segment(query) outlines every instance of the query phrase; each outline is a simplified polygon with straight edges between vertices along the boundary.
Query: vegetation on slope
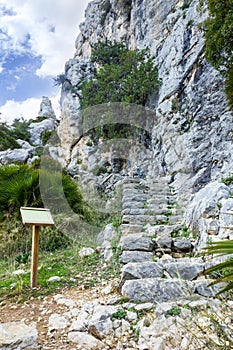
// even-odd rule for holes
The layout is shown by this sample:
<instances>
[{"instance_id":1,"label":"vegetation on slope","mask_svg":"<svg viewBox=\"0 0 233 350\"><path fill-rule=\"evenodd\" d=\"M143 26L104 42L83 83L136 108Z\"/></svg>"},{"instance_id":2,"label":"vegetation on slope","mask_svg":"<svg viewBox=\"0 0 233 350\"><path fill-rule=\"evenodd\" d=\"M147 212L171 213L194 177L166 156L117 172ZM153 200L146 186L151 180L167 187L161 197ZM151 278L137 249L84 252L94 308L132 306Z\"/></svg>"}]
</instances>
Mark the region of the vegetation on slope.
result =
<instances>
[{"instance_id":1,"label":"vegetation on slope","mask_svg":"<svg viewBox=\"0 0 233 350\"><path fill-rule=\"evenodd\" d=\"M7 127L4 123L0 124L0 151L4 151L10 149L20 148L20 147L16 140L19 139L26 140L24 141L29 141L30 135L29 131L28 130L29 122L25 121L21 121L17 119L15 119L11 127L12 128Z\"/></svg>"},{"instance_id":2,"label":"vegetation on slope","mask_svg":"<svg viewBox=\"0 0 233 350\"><path fill-rule=\"evenodd\" d=\"M206 44L206 57L209 62L223 74L226 80L226 93L231 109L233 109L233 1L231 0L208 0L208 6L210 17L204 24Z\"/></svg>"},{"instance_id":3,"label":"vegetation on slope","mask_svg":"<svg viewBox=\"0 0 233 350\"><path fill-rule=\"evenodd\" d=\"M0 208L1 214L0 221L0 255L4 257L21 254L29 254L31 246L29 230L22 225L20 214L20 207L24 206L37 207L43 207L43 203L41 198L39 182L39 169L25 164L19 165L6 165L0 167ZM75 213L82 217L86 221L91 222L94 217L94 213L85 203L76 183L70 177L67 173L63 172L62 176L63 190L68 203ZM72 241L56 229L47 228L42 230L42 241L41 246L44 251L53 251L67 246ZM56 193L57 188L51 188L58 182L54 181L49 184L51 193Z\"/></svg>"},{"instance_id":4,"label":"vegetation on slope","mask_svg":"<svg viewBox=\"0 0 233 350\"><path fill-rule=\"evenodd\" d=\"M140 50L128 50L122 43L107 41L94 43L91 59L92 62L96 63L99 67L94 77L88 81L84 81L81 88L82 90L81 109L91 106L109 102L120 102L133 103L145 106L148 98L151 93L156 93L159 87L158 72L154 64L154 58L150 56L149 52L147 49L139 51Z\"/></svg>"}]
</instances>

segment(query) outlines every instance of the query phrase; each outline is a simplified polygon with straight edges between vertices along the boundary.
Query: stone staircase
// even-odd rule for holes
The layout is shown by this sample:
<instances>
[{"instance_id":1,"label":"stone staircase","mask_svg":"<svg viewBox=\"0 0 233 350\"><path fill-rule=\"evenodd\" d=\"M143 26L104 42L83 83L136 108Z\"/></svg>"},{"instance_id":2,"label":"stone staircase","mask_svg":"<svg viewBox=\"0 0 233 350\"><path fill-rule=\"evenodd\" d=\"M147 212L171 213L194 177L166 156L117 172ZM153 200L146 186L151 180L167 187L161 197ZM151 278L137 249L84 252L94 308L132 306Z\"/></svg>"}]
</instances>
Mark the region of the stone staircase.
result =
<instances>
[{"instance_id":1,"label":"stone staircase","mask_svg":"<svg viewBox=\"0 0 233 350\"><path fill-rule=\"evenodd\" d=\"M130 300L134 302L163 302L175 300L182 298L187 298L196 294L203 296L212 296L216 293L217 287L212 288L208 287L210 281L204 278L203 273L208 263L204 261L202 257L195 258L192 253L195 240L191 233L183 223L183 214L182 210L178 208L174 191L169 184L169 179L165 177L151 180L143 180L135 178L129 178L123 183L122 204L122 223L121 227L122 235L118 246L122 249L121 256L121 261L123 265L121 278L122 294Z\"/></svg>"}]
</instances>

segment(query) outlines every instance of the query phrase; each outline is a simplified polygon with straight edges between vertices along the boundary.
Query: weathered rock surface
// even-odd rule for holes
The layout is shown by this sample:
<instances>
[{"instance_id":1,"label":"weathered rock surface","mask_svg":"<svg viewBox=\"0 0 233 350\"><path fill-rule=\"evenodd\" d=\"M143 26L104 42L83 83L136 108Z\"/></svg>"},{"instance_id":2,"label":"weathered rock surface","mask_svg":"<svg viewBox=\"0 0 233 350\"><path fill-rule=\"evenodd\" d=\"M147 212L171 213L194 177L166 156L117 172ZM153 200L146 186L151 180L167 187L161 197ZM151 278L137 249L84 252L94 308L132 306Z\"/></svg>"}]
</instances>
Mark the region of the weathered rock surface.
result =
<instances>
[{"instance_id":1,"label":"weathered rock surface","mask_svg":"<svg viewBox=\"0 0 233 350\"><path fill-rule=\"evenodd\" d=\"M30 128L29 130L31 135L30 140L31 143L36 146L41 146L42 144L41 136L43 132L48 131L54 131L57 126L57 121L53 118L49 118L39 122L32 123L30 124Z\"/></svg>"},{"instance_id":2,"label":"weathered rock surface","mask_svg":"<svg viewBox=\"0 0 233 350\"><path fill-rule=\"evenodd\" d=\"M36 327L36 324L24 325L26 324L22 321L18 322L2 323L0 325L0 349L5 350L10 350L29 349L33 349L37 348L37 341L38 335Z\"/></svg>"},{"instance_id":3,"label":"weathered rock surface","mask_svg":"<svg viewBox=\"0 0 233 350\"><path fill-rule=\"evenodd\" d=\"M129 299L134 302L152 302L157 303L175 300L190 296L192 292L193 288L190 282L185 282L179 279L172 279L168 280L161 278L143 278L145 279L130 280L126 281L122 288L122 292L123 296Z\"/></svg>"},{"instance_id":4,"label":"weathered rock surface","mask_svg":"<svg viewBox=\"0 0 233 350\"><path fill-rule=\"evenodd\" d=\"M2 165L16 163L26 163L28 159L32 153L32 148L25 149L25 148L20 149L20 148L18 149L11 150L7 151L4 151L0 152L0 164Z\"/></svg>"}]
</instances>

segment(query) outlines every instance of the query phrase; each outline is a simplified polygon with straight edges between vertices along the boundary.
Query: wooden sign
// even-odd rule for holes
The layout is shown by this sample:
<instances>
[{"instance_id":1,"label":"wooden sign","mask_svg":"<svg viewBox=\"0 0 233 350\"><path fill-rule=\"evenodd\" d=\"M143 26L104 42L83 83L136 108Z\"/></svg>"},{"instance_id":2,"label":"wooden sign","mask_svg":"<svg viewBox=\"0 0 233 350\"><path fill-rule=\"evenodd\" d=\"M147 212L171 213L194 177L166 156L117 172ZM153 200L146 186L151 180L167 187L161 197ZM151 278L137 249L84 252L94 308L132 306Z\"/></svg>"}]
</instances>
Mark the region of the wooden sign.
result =
<instances>
[{"instance_id":1,"label":"wooden sign","mask_svg":"<svg viewBox=\"0 0 233 350\"><path fill-rule=\"evenodd\" d=\"M22 218L23 224L29 225L44 226L54 226L54 222L49 209L41 208L37 208L21 207L20 210Z\"/></svg>"},{"instance_id":2,"label":"wooden sign","mask_svg":"<svg viewBox=\"0 0 233 350\"><path fill-rule=\"evenodd\" d=\"M54 226L54 222L49 209L41 208L37 208L21 207L20 210L22 218L23 223L26 225L30 225L33 227L32 236L32 246L31 269L31 277L30 284L31 288L33 288L37 287L38 269L38 265L39 243L39 227L42 226Z\"/></svg>"}]
</instances>

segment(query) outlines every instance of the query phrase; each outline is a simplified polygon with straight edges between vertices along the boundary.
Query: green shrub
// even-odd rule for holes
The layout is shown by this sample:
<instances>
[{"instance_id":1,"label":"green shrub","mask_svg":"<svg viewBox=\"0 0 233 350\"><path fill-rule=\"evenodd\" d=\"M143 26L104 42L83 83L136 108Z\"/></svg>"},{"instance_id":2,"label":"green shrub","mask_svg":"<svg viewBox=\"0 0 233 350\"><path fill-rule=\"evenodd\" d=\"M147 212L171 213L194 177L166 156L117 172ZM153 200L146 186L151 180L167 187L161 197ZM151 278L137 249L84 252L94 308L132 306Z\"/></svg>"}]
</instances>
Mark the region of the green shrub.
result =
<instances>
[{"instance_id":1,"label":"green shrub","mask_svg":"<svg viewBox=\"0 0 233 350\"><path fill-rule=\"evenodd\" d=\"M233 4L232 0L208 0L208 7L210 15L210 18L204 22L205 35L206 47L206 57L209 62L225 76L226 80L226 93L229 103L230 107L233 108L233 53L232 49L233 45Z\"/></svg>"},{"instance_id":2,"label":"green shrub","mask_svg":"<svg viewBox=\"0 0 233 350\"><path fill-rule=\"evenodd\" d=\"M43 146L44 145L46 145L46 144L50 138L53 132L54 131L43 131L41 137Z\"/></svg>"},{"instance_id":3,"label":"green shrub","mask_svg":"<svg viewBox=\"0 0 233 350\"><path fill-rule=\"evenodd\" d=\"M3 124L0 124L0 151L4 151L10 149L21 148L15 139L16 138L12 135L12 131Z\"/></svg>"},{"instance_id":4,"label":"green shrub","mask_svg":"<svg viewBox=\"0 0 233 350\"><path fill-rule=\"evenodd\" d=\"M27 165L6 165L1 167L0 168L0 209L3 211L9 213L6 215L11 215L19 217L19 210L21 206L40 206L42 205L39 188L39 175L38 170L36 170Z\"/></svg>"},{"instance_id":5,"label":"green shrub","mask_svg":"<svg viewBox=\"0 0 233 350\"><path fill-rule=\"evenodd\" d=\"M88 81L84 81L81 87L82 93L81 108L84 109L90 106L96 105L109 102L120 102L133 103L145 106L150 93L157 92L160 84L158 78L158 73L157 69L154 65L154 58L150 57L148 49L137 51L138 50L131 51L125 48L123 44L114 42L114 43L106 40L105 42L100 42L94 45L91 60L101 66L94 77Z\"/></svg>"}]
</instances>

